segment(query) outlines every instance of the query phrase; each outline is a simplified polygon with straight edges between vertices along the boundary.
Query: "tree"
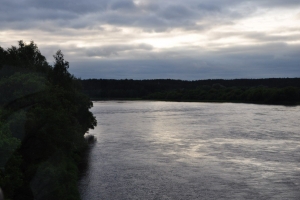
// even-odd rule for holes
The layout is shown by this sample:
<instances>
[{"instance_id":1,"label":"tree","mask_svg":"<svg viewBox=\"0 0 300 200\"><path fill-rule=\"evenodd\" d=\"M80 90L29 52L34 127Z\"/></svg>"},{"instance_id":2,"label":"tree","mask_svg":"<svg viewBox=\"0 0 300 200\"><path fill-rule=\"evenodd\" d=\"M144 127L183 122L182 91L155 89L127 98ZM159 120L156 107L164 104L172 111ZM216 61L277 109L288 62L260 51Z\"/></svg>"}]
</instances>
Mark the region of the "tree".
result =
<instances>
[{"instance_id":1,"label":"tree","mask_svg":"<svg viewBox=\"0 0 300 200\"><path fill-rule=\"evenodd\" d=\"M54 85L58 85L64 87L71 87L71 83L73 78L74 78L68 71L69 66L69 62L64 60L64 56L60 49L58 50L54 56L53 56L55 60L54 67L52 73L52 77L51 77L54 84Z\"/></svg>"},{"instance_id":2,"label":"tree","mask_svg":"<svg viewBox=\"0 0 300 200\"><path fill-rule=\"evenodd\" d=\"M0 66L4 66L0 71L0 110L4 111L0 117L0 152L2 167L0 174L0 184L7 198L14 199L26 199L25 195L30 199L36 198L49 199L80 199L77 189L77 179L78 173L77 164L80 159L80 155L82 151L87 145L84 138L84 134L97 123L95 118L89 110L93 105L89 98L83 94L78 80L68 72L69 62L65 61L62 52L59 50L54 56L55 62L53 67L49 65L34 43L26 44L22 41L19 41L19 46L9 48L5 50L0 47ZM47 189L40 190L42 186L47 186ZM13 136L19 136L20 140ZM3 127L1 124L8 124Z\"/></svg>"}]
</instances>

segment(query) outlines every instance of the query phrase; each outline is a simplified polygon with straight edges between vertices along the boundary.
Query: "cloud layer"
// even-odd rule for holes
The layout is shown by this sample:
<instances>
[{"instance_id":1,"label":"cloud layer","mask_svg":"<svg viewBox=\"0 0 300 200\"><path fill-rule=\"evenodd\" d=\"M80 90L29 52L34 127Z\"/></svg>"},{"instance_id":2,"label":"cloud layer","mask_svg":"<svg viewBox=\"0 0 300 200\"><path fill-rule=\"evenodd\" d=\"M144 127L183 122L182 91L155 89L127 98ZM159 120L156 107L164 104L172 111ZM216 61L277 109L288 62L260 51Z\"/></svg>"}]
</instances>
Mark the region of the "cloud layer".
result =
<instances>
[{"instance_id":1,"label":"cloud layer","mask_svg":"<svg viewBox=\"0 0 300 200\"><path fill-rule=\"evenodd\" d=\"M84 1L74 0L21 0L2 0L0 10L0 46L5 47L16 44L18 40L30 41L34 40L51 63L51 56L60 48L71 65L70 70L77 76L84 78L132 78L136 79L157 78L194 79L219 78L239 78L246 77L250 78L275 77L299 77L300 33L300 2L295 0L280 1L276 0L257 0L251 1L225 0L188 0L184 1L174 0L170 1L146 0L88 0Z\"/></svg>"}]
</instances>

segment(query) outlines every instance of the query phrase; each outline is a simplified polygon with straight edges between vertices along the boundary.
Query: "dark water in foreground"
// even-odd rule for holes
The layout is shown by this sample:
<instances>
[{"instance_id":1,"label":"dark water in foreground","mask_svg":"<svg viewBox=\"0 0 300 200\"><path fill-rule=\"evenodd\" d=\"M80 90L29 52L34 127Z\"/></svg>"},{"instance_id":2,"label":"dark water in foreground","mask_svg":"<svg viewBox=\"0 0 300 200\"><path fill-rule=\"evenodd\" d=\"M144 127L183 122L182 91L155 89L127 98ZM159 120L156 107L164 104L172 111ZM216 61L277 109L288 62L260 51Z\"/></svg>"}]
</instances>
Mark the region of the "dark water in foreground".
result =
<instances>
[{"instance_id":1,"label":"dark water in foreground","mask_svg":"<svg viewBox=\"0 0 300 200\"><path fill-rule=\"evenodd\" d=\"M191 103L163 102L123 102L110 101L106 102L94 102L93 112L97 118L99 125L89 133L96 135L97 141L92 148L89 156L89 166L79 183L80 192L83 200L113 199L236 199L300 199L300 107L293 107L241 104Z\"/></svg>"}]
</instances>

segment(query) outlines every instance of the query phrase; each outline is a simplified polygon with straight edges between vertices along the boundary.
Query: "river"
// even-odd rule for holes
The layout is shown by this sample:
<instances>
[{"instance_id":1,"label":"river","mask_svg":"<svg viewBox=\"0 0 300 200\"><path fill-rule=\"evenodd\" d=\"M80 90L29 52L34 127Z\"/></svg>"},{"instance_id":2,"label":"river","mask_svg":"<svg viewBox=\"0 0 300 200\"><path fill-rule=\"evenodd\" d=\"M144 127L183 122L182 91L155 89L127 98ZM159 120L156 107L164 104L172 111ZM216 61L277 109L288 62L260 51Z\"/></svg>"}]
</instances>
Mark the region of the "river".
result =
<instances>
[{"instance_id":1,"label":"river","mask_svg":"<svg viewBox=\"0 0 300 200\"><path fill-rule=\"evenodd\" d=\"M79 182L79 189L83 200L154 199L232 199L300 199L300 107L225 103L194 103L143 101L100 101L94 103L92 110L98 121L98 126L88 133L97 136L97 142L92 145L88 160L88 167Z\"/></svg>"}]
</instances>

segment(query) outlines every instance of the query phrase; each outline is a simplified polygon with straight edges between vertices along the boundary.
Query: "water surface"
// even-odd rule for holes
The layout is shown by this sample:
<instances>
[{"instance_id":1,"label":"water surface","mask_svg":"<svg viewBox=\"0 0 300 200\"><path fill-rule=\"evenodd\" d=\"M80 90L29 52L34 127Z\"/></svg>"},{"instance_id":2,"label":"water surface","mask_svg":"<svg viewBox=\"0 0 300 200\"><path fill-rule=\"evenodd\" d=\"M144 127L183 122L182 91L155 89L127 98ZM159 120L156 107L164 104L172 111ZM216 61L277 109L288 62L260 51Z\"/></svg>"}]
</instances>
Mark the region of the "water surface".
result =
<instances>
[{"instance_id":1,"label":"water surface","mask_svg":"<svg viewBox=\"0 0 300 200\"><path fill-rule=\"evenodd\" d=\"M114 199L234 199L300 199L300 129L299 125L300 113L300 107L292 107L244 104L216 103L202 103L122 101L107 101L103 102L95 102L92 111L97 118L98 124L95 130L91 130L90 134L96 135L97 141L92 148L89 157L89 166L79 183L82 200Z\"/></svg>"}]
</instances>

